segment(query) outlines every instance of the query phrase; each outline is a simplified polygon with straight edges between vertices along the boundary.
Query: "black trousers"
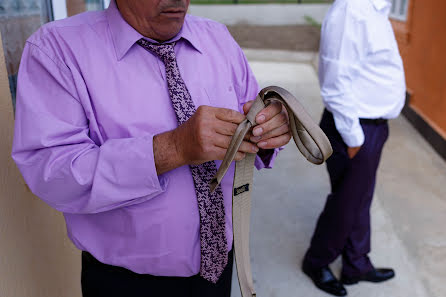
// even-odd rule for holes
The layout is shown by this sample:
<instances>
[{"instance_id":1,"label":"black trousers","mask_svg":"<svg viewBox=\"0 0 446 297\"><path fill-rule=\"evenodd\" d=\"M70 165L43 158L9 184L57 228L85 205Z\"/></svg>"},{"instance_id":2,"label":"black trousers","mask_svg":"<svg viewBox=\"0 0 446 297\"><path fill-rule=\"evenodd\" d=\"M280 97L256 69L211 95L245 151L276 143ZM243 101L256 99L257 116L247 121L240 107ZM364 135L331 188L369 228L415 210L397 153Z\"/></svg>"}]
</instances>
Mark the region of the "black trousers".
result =
<instances>
[{"instance_id":1,"label":"black trousers","mask_svg":"<svg viewBox=\"0 0 446 297\"><path fill-rule=\"evenodd\" d=\"M230 297L233 262L233 251L229 252L228 263L218 282L213 284L198 275L190 277L163 277L150 275L138 274L124 268L104 264L100 262L87 252L82 252L82 269L81 280L83 297Z\"/></svg>"},{"instance_id":2,"label":"black trousers","mask_svg":"<svg viewBox=\"0 0 446 297\"><path fill-rule=\"evenodd\" d=\"M383 147L388 137L388 127L387 122L378 123L360 122L365 136L365 141L357 155L351 160L347 153L347 148L336 128L332 114L325 110L320 125L333 146L333 154L326 162L331 184L331 191L328 195L324 209L320 215L313 235L310 247L306 253L305 264L314 268L321 268L333 262L338 256L342 255L343 263L342 273L347 276L356 276L372 270L373 266L368 256L371 246L370 208L374 192L377 171Z\"/></svg>"}]
</instances>

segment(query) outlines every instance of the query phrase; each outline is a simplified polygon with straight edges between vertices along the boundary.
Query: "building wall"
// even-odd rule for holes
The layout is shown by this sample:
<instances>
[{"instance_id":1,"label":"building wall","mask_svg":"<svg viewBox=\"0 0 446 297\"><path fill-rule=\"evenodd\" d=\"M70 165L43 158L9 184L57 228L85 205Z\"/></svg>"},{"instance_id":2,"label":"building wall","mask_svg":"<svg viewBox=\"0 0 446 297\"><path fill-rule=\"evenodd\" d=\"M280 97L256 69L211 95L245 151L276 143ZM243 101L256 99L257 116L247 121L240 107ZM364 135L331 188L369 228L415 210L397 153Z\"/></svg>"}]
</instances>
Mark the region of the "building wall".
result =
<instances>
[{"instance_id":1,"label":"building wall","mask_svg":"<svg viewBox=\"0 0 446 297\"><path fill-rule=\"evenodd\" d=\"M17 74L25 40L43 24L49 21L45 1L35 0L0 0L0 161L0 297L81 297L80 275L81 271L81 260L80 253L67 237L63 215L51 208L30 192L11 157L11 149L13 136L14 116L10 90L14 96ZM87 9L97 9L101 7L99 0L67 0L67 11L69 15L77 14Z\"/></svg>"},{"instance_id":2,"label":"building wall","mask_svg":"<svg viewBox=\"0 0 446 297\"><path fill-rule=\"evenodd\" d=\"M408 90L411 95L410 107L420 116L439 134L446 140L446 1L442 0L411 0L409 8L408 21L404 22L393 21L394 27L405 65L407 86Z\"/></svg>"},{"instance_id":3,"label":"building wall","mask_svg":"<svg viewBox=\"0 0 446 297\"><path fill-rule=\"evenodd\" d=\"M11 157L11 149L14 122L12 105L2 45L0 36L0 165L0 296L5 297L81 297L80 282L80 254L67 238L63 216L45 204L28 190L20 174Z\"/></svg>"}]
</instances>

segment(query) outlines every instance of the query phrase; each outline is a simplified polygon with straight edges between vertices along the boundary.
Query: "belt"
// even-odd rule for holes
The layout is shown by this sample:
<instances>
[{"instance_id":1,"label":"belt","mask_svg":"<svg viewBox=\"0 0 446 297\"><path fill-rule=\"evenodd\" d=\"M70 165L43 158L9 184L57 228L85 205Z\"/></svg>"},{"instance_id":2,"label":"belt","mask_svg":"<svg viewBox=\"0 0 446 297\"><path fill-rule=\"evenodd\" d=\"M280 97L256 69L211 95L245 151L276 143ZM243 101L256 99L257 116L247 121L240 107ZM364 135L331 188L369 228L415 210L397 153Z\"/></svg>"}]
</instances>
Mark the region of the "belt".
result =
<instances>
[{"instance_id":1,"label":"belt","mask_svg":"<svg viewBox=\"0 0 446 297\"><path fill-rule=\"evenodd\" d=\"M332 148L328 139L324 133L316 123L311 118L296 98L283 88L272 86L261 90L254 102L244 121L240 123L236 131L231 140L230 145L220 167L210 184L211 192L217 187L223 178L234 158L247 132L253 127L257 125L255 118L258 113L272 101L279 101L286 107L289 117L290 129L295 143L302 154L309 162L316 164L322 164L332 153ZM233 220L234 248L237 271L240 288L243 297L256 296L253 284L250 261L249 246L249 230L250 222L251 194L253 179L253 171L256 154L247 154L243 160L236 162L235 168L233 188Z\"/></svg>"},{"instance_id":2,"label":"belt","mask_svg":"<svg viewBox=\"0 0 446 297\"><path fill-rule=\"evenodd\" d=\"M379 125L387 123L388 120L383 118L372 119L368 119L360 118L360 123L363 124Z\"/></svg>"},{"instance_id":3,"label":"belt","mask_svg":"<svg viewBox=\"0 0 446 297\"><path fill-rule=\"evenodd\" d=\"M387 121L389 120L382 118L371 119L367 118L360 118L359 120L361 124L379 125L389 122ZM326 112L331 115L332 118L333 116L333 114L327 109L325 109L324 112Z\"/></svg>"}]
</instances>

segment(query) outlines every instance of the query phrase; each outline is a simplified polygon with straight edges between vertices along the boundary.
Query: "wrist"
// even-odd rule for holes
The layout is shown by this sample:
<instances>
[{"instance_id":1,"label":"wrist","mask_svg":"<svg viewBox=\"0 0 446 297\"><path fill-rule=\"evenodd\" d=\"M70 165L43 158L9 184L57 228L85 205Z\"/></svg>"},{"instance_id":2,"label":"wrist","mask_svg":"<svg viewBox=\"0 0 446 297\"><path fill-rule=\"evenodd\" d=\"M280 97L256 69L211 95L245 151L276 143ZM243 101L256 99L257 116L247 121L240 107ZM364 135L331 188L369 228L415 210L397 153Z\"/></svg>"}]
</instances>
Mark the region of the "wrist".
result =
<instances>
[{"instance_id":1,"label":"wrist","mask_svg":"<svg viewBox=\"0 0 446 297\"><path fill-rule=\"evenodd\" d=\"M184 156L181 152L181 140L179 140L177 135L174 130L155 135L153 141L153 147L155 164L158 176L166 172L185 165Z\"/></svg>"},{"instance_id":2,"label":"wrist","mask_svg":"<svg viewBox=\"0 0 446 297\"><path fill-rule=\"evenodd\" d=\"M182 127L179 127L169 132L170 133L169 137L172 141L172 149L174 152L174 157L177 161L180 167L181 166L188 164L186 156L185 148L184 144L183 146L185 140L181 138L181 134L179 130Z\"/></svg>"}]
</instances>

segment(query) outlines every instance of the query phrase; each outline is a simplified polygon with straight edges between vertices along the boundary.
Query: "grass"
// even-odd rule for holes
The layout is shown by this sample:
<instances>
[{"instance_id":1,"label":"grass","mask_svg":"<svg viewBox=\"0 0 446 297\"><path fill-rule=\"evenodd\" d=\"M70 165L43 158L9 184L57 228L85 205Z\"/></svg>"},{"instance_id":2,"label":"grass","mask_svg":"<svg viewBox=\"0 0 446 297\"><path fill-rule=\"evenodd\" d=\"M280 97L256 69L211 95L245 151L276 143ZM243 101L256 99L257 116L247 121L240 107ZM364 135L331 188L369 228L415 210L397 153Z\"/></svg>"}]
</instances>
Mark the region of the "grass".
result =
<instances>
[{"instance_id":1,"label":"grass","mask_svg":"<svg viewBox=\"0 0 446 297\"><path fill-rule=\"evenodd\" d=\"M305 15L304 18L307 23L312 26L316 27L320 29L321 28L321 24L313 18L311 16Z\"/></svg>"}]
</instances>

